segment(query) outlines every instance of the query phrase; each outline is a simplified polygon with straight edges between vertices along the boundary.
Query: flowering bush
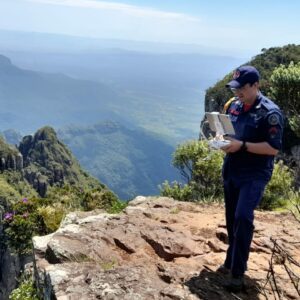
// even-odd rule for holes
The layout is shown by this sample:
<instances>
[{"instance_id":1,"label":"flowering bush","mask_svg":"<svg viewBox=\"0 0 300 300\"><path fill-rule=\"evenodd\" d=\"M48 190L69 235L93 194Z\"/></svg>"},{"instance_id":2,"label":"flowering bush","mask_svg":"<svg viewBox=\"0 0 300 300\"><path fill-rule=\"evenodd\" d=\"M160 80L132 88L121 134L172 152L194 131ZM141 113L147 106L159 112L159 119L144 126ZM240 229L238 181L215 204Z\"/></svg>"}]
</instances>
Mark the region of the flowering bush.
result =
<instances>
[{"instance_id":1,"label":"flowering bush","mask_svg":"<svg viewBox=\"0 0 300 300\"><path fill-rule=\"evenodd\" d=\"M27 198L23 198L23 199L14 204L12 208L12 211L6 212L3 219L4 229L7 239L7 243L10 248L20 254L25 254L29 252L31 248L31 239L33 235L42 233L45 231L45 227L43 221L37 213L38 201L37 199L28 200Z\"/></svg>"}]
</instances>

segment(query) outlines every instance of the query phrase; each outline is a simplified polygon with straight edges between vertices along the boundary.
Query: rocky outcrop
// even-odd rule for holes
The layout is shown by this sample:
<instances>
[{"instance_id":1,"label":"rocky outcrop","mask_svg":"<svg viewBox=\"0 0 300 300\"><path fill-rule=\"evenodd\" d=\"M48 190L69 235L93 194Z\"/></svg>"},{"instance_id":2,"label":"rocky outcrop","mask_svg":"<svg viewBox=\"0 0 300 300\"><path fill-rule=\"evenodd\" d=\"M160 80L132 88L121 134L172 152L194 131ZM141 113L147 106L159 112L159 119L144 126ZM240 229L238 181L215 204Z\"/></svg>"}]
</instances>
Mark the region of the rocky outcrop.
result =
<instances>
[{"instance_id":1,"label":"rocky outcrop","mask_svg":"<svg viewBox=\"0 0 300 300\"><path fill-rule=\"evenodd\" d=\"M16 171L17 170L19 171L23 169L23 157L21 153L15 154L17 155L9 154L10 155L0 157L0 169L1 171L8 170L12 170Z\"/></svg>"},{"instance_id":2,"label":"rocky outcrop","mask_svg":"<svg viewBox=\"0 0 300 300\"><path fill-rule=\"evenodd\" d=\"M258 291L267 275L272 248L270 236L282 242L287 250L299 261L300 251L294 241L300 241L300 225L287 213L269 213L257 212L255 235L252 245L246 281L248 286L247 293L237 296L226 292L222 287L225 276L214 271L223 263L227 246L227 236L224 223L224 208L219 205L198 205L166 198L136 197L121 214L115 215L99 212L71 213L66 217L58 231L50 235L33 239L34 245L36 280L43 299L129 299L235 299L266 299ZM297 299L293 286L289 285L288 275L277 265L280 287L284 289L286 299ZM266 288L267 299L273 299L270 290Z\"/></svg>"},{"instance_id":3,"label":"rocky outcrop","mask_svg":"<svg viewBox=\"0 0 300 300\"><path fill-rule=\"evenodd\" d=\"M32 262L32 255L24 256L17 255L12 253L8 248L2 248L0 254L0 267L1 265L0 274L0 299L3 300L9 299L9 296L12 290L16 288L17 283L17 279L19 276L21 271L24 270L24 266L28 263Z\"/></svg>"},{"instance_id":4,"label":"rocky outcrop","mask_svg":"<svg viewBox=\"0 0 300 300\"><path fill-rule=\"evenodd\" d=\"M23 157L22 155L15 146L10 145L5 142L1 136L0 139L0 171L8 170L19 171L23 169Z\"/></svg>"},{"instance_id":5,"label":"rocky outcrop","mask_svg":"<svg viewBox=\"0 0 300 300\"><path fill-rule=\"evenodd\" d=\"M67 147L58 139L56 133L53 128L46 126L37 131L34 136L28 135L23 138L19 146L19 150L22 154L24 158L24 175L27 180L43 198L46 195L48 187L54 185L61 186L65 184L77 185L76 184L92 187L101 187L100 183L82 170L78 162Z\"/></svg>"}]
</instances>

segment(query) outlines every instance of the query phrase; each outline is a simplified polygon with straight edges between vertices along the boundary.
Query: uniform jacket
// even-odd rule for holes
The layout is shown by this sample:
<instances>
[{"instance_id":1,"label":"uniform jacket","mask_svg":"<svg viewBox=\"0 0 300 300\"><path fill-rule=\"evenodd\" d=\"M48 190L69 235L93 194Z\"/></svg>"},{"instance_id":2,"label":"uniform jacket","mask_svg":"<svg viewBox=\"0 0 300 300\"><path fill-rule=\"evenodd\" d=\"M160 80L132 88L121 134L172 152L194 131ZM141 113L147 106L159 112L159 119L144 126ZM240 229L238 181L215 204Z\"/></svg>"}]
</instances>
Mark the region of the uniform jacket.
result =
<instances>
[{"instance_id":1,"label":"uniform jacket","mask_svg":"<svg viewBox=\"0 0 300 300\"><path fill-rule=\"evenodd\" d=\"M243 141L256 143L263 142L267 142L274 148L280 150L282 146L283 120L282 114L278 106L272 101L260 93L255 102L248 111L244 111L243 103L237 98L236 98L227 105L226 112L230 116L235 132L234 138ZM231 178L239 180L260 179L268 181L271 177L274 163L274 155L263 155L255 154L245 151L237 151L239 152L227 154L224 160L223 171L223 176L225 180Z\"/></svg>"}]
</instances>

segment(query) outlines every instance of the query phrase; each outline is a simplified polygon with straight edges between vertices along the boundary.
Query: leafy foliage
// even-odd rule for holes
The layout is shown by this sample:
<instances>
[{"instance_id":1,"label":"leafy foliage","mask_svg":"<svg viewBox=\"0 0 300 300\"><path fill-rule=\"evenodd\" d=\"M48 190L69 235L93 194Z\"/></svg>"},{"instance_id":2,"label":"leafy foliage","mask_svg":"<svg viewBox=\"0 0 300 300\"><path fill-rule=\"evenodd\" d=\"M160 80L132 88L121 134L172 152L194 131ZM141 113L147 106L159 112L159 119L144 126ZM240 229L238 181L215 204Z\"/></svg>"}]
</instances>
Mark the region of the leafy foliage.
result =
<instances>
[{"instance_id":1,"label":"leafy foliage","mask_svg":"<svg viewBox=\"0 0 300 300\"><path fill-rule=\"evenodd\" d=\"M28 200L27 198L23 198L23 199L17 202L13 206L13 210L4 214L4 229L7 239L8 246L19 254L27 254L32 247L31 242L32 235L41 234L45 232L45 229L43 221L38 214L37 211L39 200L37 199Z\"/></svg>"},{"instance_id":2,"label":"leafy foliage","mask_svg":"<svg viewBox=\"0 0 300 300\"><path fill-rule=\"evenodd\" d=\"M297 221L300 222L300 189L296 190L298 191L294 191L290 193L290 197L291 201L290 210Z\"/></svg>"},{"instance_id":3,"label":"leafy foliage","mask_svg":"<svg viewBox=\"0 0 300 300\"><path fill-rule=\"evenodd\" d=\"M272 75L270 79L271 85L271 89L270 93L271 95L283 109L288 118L289 124L296 134L300 137L300 61L296 65L292 62L287 66L281 65L273 71Z\"/></svg>"},{"instance_id":4,"label":"leafy foliage","mask_svg":"<svg viewBox=\"0 0 300 300\"><path fill-rule=\"evenodd\" d=\"M119 200L112 192L105 188L103 189L100 188L92 190L79 188L75 186L66 185L62 187L54 186L48 192L47 197L43 198L24 198L12 204L11 207L4 216L4 229L6 236L6 242L11 249L20 254L24 254L30 252L32 247L31 240L33 235L44 235L52 232L58 229L62 220L69 211L80 210L92 210L98 208L103 209L111 213L118 213L126 207L127 203Z\"/></svg>"},{"instance_id":5,"label":"leafy foliage","mask_svg":"<svg viewBox=\"0 0 300 300\"><path fill-rule=\"evenodd\" d=\"M175 181L171 187L169 183L164 183L161 189L161 194L167 196L171 196L177 199L184 200L189 200L193 199L194 201L203 199L212 196L217 197L221 196L223 191L222 184L221 172L223 157L223 153L220 151L211 151L206 141L190 141L178 146L174 154L173 165L179 170L181 174L187 181L187 185L182 186Z\"/></svg>"},{"instance_id":6,"label":"leafy foliage","mask_svg":"<svg viewBox=\"0 0 300 300\"><path fill-rule=\"evenodd\" d=\"M221 177L221 172L223 160L223 153L220 151L210 151L206 141L190 141L178 147L175 152L173 162L175 166L179 169L183 177L187 180L187 184L183 185L177 182L170 183L166 181L161 185L161 195L171 197L178 200L185 201L200 201L209 202L219 200L223 197L223 185ZM280 160L274 167L273 175L267 186L260 205L260 209L270 210L286 206L291 200L291 193L293 190L293 173Z\"/></svg>"},{"instance_id":7,"label":"leafy foliage","mask_svg":"<svg viewBox=\"0 0 300 300\"><path fill-rule=\"evenodd\" d=\"M175 168L171 167L171 156L175 148L167 144L162 137L150 133L140 128L130 129L118 123L106 121L89 127L74 127L59 131L59 136L70 148L84 167L116 193L122 199L131 199L136 196L141 194L146 195L152 195L158 192L157 185L166 179L173 180L178 179Z\"/></svg>"},{"instance_id":8,"label":"leafy foliage","mask_svg":"<svg viewBox=\"0 0 300 300\"><path fill-rule=\"evenodd\" d=\"M22 276L18 288L14 289L10 295L9 298L9 300L39 300L33 280L31 277Z\"/></svg>"},{"instance_id":9,"label":"leafy foliage","mask_svg":"<svg viewBox=\"0 0 300 300\"><path fill-rule=\"evenodd\" d=\"M292 60L296 65L300 60L300 45L291 44L283 47L275 47L267 49L262 49L262 53L256 56L251 60L244 65L251 65L257 68L261 75L260 87L262 91L266 95L270 93L272 84L270 80L272 73L274 69L281 65L288 66ZM222 80L218 82L211 88L207 89L205 99L205 111L210 111L214 110L221 111L225 103L232 95L225 85L231 80L232 76L231 74L227 74Z\"/></svg>"},{"instance_id":10,"label":"leafy foliage","mask_svg":"<svg viewBox=\"0 0 300 300\"><path fill-rule=\"evenodd\" d=\"M260 204L260 208L267 210L272 210L277 208L284 207L291 201L290 196L293 189L293 174L286 165L284 165L282 161L275 164L273 172L272 177L266 188L264 195Z\"/></svg>"},{"instance_id":11,"label":"leafy foliage","mask_svg":"<svg viewBox=\"0 0 300 300\"><path fill-rule=\"evenodd\" d=\"M17 199L21 198L22 194L23 196L25 195L29 198L35 197L39 197L37 193L33 188L24 178L24 177L21 172L10 170L5 170L1 175L2 178L18 193L18 195Z\"/></svg>"},{"instance_id":12,"label":"leafy foliage","mask_svg":"<svg viewBox=\"0 0 300 300\"><path fill-rule=\"evenodd\" d=\"M40 217L42 218L46 228L46 231L52 232L56 231L59 227L60 223L67 213L67 212L64 206L60 203L56 203L51 206L50 205L44 206L44 205L37 208L37 212Z\"/></svg>"},{"instance_id":13,"label":"leafy foliage","mask_svg":"<svg viewBox=\"0 0 300 300\"><path fill-rule=\"evenodd\" d=\"M5 212L3 221L5 236L0 240L5 243L14 251L20 254L25 254L31 251L31 239L33 235L43 235L57 230L60 224L62 219L68 212L76 210L90 210L96 208L102 208L112 213L121 211L126 205L126 203L120 202L116 195L111 192L108 188L82 170L79 164L74 158L69 150L57 139L55 131L49 127L44 127L33 136L28 136L23 139L20 147L25 159L25 172L6 170L0 175L0 210ZM42 177L41 176L45 177L49 185L46 193L42 199L28 182L34 183ZM2 149L10 149L6 147ZM28 177L29 181L24 177Z\"/></svg>"},{"instance_id":14,"label":"leafy foliage","mask_svg":"<svg viewBox=\"0 0 300 300\"><path fill-rule=\"evenodd\" d=\"M118 198L111 192L112 191L95 189L90 191L85 194L82 200L82 207L87 211L92 210L97 208L102 209L108 210L114 205L118 202Z\"/></svg>"},{"instance_id":15,"label":"leafy foliage","mask_svg":"<svg viewBox=\"0 0 300 300\"><path fill-rule=\"evenodd\" d=\"M61 186L65 184L78 185L91 188L104 187L99 181L92 177L84 171L83 171L78 162L67 147L57 138L56 133L51 127L47 126L37 131L34 136L25 136L20 144L19 149L24 158L25 171L25 175L29 181L33 183L35 179L44 182L48 185L59 185ZM45 196L46 191L42 191L45 192L40 196Z\"/></svg>"},{"instance_id":16,"label":"leafy foliage","mask_svg":"<svg viewBox=\"0 0 300 300\"><path fill-rule=\"evenodd\" d=\"M166 181L160 186L161 194L162 196L171 197L177 200L182 201L194 201L194 198L192 186L189 184L182 185L176 181L172 182L171 184L167 181Z\"/></svg>"},{"instance_id":17,"label":"leafy foliage","mask_svg":"<svg viewBox=\"0 0 300 300\"><path fill-rule=\"evenodd\" d=\"M0 176L0 206L1 206L3 210L5 210L12 204L16 202L21 198L21 194L15 188L15 187L8 183L5 177L4 176Z\"/></svg>"}]
</instances>

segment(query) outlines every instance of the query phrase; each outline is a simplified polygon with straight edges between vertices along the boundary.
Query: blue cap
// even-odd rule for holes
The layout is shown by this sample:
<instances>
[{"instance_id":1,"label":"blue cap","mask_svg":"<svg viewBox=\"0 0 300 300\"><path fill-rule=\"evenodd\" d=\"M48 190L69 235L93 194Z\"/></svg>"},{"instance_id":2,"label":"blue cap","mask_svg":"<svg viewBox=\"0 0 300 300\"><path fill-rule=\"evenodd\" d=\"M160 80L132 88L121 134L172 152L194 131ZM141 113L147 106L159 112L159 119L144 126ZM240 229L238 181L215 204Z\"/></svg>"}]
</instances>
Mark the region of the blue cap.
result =
<instances>
[{"instance_id":1,"label":"blue cap","mask_svg":"<svg viewBox=\"0 0 300 300\"><path fill-rule=\"evenodd\" d=\"M252 84L259 81L260 76L258 70L252 66L243 66L236 69L233 74L233 80L226 84L226 87L233 88L240 88L248 83Z\"/></svg>"}]
</instances>

